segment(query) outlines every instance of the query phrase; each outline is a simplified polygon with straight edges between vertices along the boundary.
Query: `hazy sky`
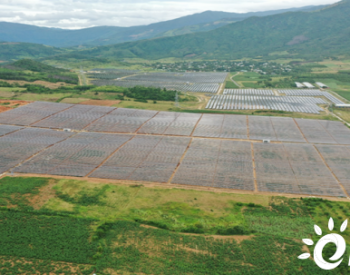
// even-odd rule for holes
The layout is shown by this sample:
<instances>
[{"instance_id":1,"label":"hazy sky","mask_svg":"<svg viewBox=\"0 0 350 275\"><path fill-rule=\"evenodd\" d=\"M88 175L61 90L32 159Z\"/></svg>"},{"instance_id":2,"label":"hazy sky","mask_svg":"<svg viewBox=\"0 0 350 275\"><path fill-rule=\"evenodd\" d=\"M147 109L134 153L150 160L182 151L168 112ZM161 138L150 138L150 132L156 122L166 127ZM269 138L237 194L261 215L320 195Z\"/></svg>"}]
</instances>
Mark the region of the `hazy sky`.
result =
<instances>
[{"instance_id":1,"label":"hazy sky","mask_svg":"<svg viewBox=\"0 0 350 275\"><path fill-rule=\"evenodd\" d=\"M248 12L272 10L313 5L322 5L337 2L337 0L255 0L248 1L234 0L166 0L159 1L144 0L0 0L0 21L13 22L49 27L76 29L95 26L109 25L110 26L131 26L148 24L172 19L208 10L244 13Z\"/></svg>"}]
</instances>

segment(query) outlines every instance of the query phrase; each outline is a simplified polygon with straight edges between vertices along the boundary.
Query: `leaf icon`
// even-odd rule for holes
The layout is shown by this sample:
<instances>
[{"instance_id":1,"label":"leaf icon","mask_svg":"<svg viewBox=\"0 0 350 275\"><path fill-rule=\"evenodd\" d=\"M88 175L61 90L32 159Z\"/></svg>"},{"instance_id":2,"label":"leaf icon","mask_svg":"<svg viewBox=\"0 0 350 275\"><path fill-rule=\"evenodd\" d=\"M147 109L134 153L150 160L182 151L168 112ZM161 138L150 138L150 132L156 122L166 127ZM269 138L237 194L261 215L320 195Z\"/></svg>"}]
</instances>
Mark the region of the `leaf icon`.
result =
<instances>
[{"instance_id":1,"label":"leaf icon","mask_svg":"<svg viewBox=\"0 0 350 275\"><path fill-rule=\"evenodd\" d=\"M310 257L310 254L309 253L305 253L301 255L297 258L303 260L304 260Z\"/></svg>"},{"instance_id":2,"label":"leaf icon","mask_svg":"<svg viewBox=\"0 0 350 275\"><path fill-rule=\"evenodd\" d=\"M310 246L314 244L314 242L310 239L304 239L302 240L306 245Z\"/></svg>"},{"instance_id":3,"label":"leaf icon","mask_svg":"<svg viewBox=\"0 0 350 275\"><path fill-rule=\"evenodd\" d=\"M314 229L316 234L318 235L322 235L322 231L320 227L316 225L314 225Z\"/></svg>"},{"instance_id":4,"label":"leaf icon","mask_svg":"<svg viewBox=\"0 0 350 275\"><path fill-rule=\"evenodd\" d=\"M343 232L346 230L348 224L348 220L345 220L341 226L341 227L340 231Z\"/></svg>"},{"instance_id":5,"label":"leaf icon","mask_svg":"<svg viewBox=\"0 0 350 275\"><path fill-rule=\"evenodd\" d=\"M332 218L330 218L328 225L329 230L332 231L334 228L334 222Z\"/></svg>"}]
</instances>

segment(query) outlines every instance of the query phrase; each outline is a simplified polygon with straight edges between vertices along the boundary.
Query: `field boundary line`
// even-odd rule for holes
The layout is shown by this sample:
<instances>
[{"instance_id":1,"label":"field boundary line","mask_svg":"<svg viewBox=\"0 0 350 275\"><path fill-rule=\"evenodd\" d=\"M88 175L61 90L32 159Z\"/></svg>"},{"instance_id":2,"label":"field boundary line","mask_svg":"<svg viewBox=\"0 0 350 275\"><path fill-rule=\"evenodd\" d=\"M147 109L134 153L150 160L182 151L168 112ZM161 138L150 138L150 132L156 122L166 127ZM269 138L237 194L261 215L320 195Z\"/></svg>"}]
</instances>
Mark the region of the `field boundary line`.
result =
<instances>
[{"instance_id":1,"label":"field boundary line","mask_svg":"<svg viewBox=\"0 0 350 275\"><path fill-rule=\"evenodd\" d=\"M223 115L223 118L222 123L220 128L219 137L220 138L221 138L223 130L224 123L225 121L226 115Z\"/></svg>"},{"instance_id":2,"label":"field boundary line","mask_svg":"<svg viewBox=\"0 0 350 275\"><path fill-rule=\"evenodd\" d=\"M32 125L42 121L50 117L65 111L72 108L77 105L79 104L71 104L73 105L62 110L47 116L39 120L27 125L28 126L24 126L27 127L32 126ZM58 103L61 104L63 103Z\"/></svg>"},{"instance_id":3,"label":"field boundary line","mask_svg":"<svg viewBox=\"0 0 350 275\"><path fill-rule=\"evenodd\" d=\"M215 166L212 180L212 184L211 187L214 188L214 183L215 177L217 173L217 169L220 155L221 155L221 151L222 143L223 142L221 139L218 152Z\"/></svg>"},{"instance_id":4,"label":"field boundary line","mask_svg":"<svg viewBox=\"0 0 350 275\"><path fill-rule=\"evenodd\" d=\"M293 173L295 180L298 185L297 185L299 192L300 193L301 193L300 184L299 178L297 176L293 168L291 161L290 162L288 151L287 151L285 146L283 142L279 143L282 144L284 155L285 155L291 169ZM277 140L279 140L279 139L276 132L272 119L271 118L269 119L270 121L275 134Z\"/></svg>"},{"instance_id":5,"label":"field boundary line","mask_svg":"<svg viewBox=\"0 0 350 275\"><path fill-rule=\"evenodd\" d=\"M196 124L193 129L190 135L190 137L193 137L193 135L196 129L202 118L204 114L205 113L202 113Z\"/></svg>"},{"instance_id":6,"label":"field boundary line","mask_svg":"<svg viewBox=\"0 0 350 275\"><path fill-rule=\"evenodd\" d=\"M151 153L153 153L155 148L159 145L164 138L164 136L161 136L161 138L159 140L148 154L143 158L137 166L126 178L127 181L131 175L139 168L148 157Z\"/></svg>"},{"instance_id":7,"label":"field boundary line","mask_svg":"<svg viewBox=\"0 0 350 275\"><path fill-rule=\"evenodd\" d=\"M278 138L277 133L275 127L271 118L270 116L269 120L271 124L272 128L276 138L276 142L278 142L283 143L279 140L279 136Z\"/></svg>"},{"instance_id":8,"label":"field boundary line","mask_svg":"<svg viewBox=\"0 0 350 275\"><path fill-rule=\"evenodd\" d=\"M219 95L223 93L224 87L226 81L220 85L217 93L215 94L218 95Z\"/></svg>"},{"instance_id":9,"label":"field boundary line","mask_svg":"<svg viewBox=\"0 0 350 275\"><path fill-rule=\"evenodd\" d=\"M320 124L318 125L322 125L321 126L325 131L326 132L327 132L336 143L339 144L335 139L333 135L320 123L318 121L316 122Z\"/></svg>"},{"instance_id":10,"label":"field boundary line","mask_svg":"<svg viewBox=\"0 0 350 275\"><path fill-rule=\"evenodd\" d=\"M137 131L133 132L138 134L138 131L147 123L152 119L156 117L160 112L161 111L157 111L157 113L146 121L138 128L135 130Z\"/></svg>"},{"instance_id":11,"label":"field boundary line","mask_svg":"<svg viewBox=\"0 0 350 275\"><path fill-rule=\"evenodd\" d=\"M236 82L233 78L238 75L240 75L239 71L237 74L236 72L236 74L231 76L230 78L233 83L239 88L237 89L241 89L242 88L241 85L238 84L238 82Z\"/></svg>"},{"instance_id":12,"label":"field boundary line","mask_svg":"<svg viewBox=\"0 0 350 275\"><path fill-rule=\"evenodd\" d=\"M300 184L300 183L299 179L296 174L294 170L291 162L289 158L289 155L283 143L282 144L284 153L289 164L292 171L297 184L298 184L298 188L300 192L300 194L302 193L300 187L299 188Z\"/></svg>"},{"instance_id":13,"label":"field boundary line","mask_svg":"<svg viewBox=\"0 0 350 275\"><path fill-rule=\"evenodd\" d=\"M349 195L344 187L340 181L331 168L328 164L319 150L316 145L313 144L313 146L318 153L323 162L332 174L334 178L335 178L339 185L342 189L344 193L347 197L348 199L349 197Z\"/></svg>"},{"instance_id":14,"label":"field boundary line","mask_svg":"<svg viewBox=\"0 0 350 275\"><path fill-rule=\"evenodd\" d=\"M250 116L246 115L246 120L247 134L247 139L250 140L250 136L249 121L249 117Z\"/></svg>"},{"instance_id":15,"label":"field boundary line","mask_svg":"<svg viewBox=\"0 0 350 275\"><path fill-rule=\"evenodd\" d=\"M94 120L87 125L82 129L80 130L83 131L92 124L100 119L104 118L105 116L109 115L109 114L119 108L111 107L113 108L115 108L102 116ZM79 105L83 105L85 104L81 104Z\"/></svg>"},{"instance_id":16,"label":"field boundary line","mask_svg":"<svg viewBox=\"0 0 350 275\"><path fill-rule=\"evenodd\" d=\"M126 145L129 141L133 140L136 136L137 135L133 135L130 139L126 141L116 149L109 155L96 167L94 169L84 176L84 178L87 178L88 177L99 168L103 165L118 151Z\"/></svg>"},{"instance_id":17,"label":"field boundary line","mask_svg":"<svg viewBox=\"0 0 350 275\"><path fill-rule=\"evenodd\" d=\"M296 125L303 137L306 143L309 143L308 139L306 138L300 127L295 119L296 118L292 118Z\"/></svg>"},{"instance_id":18,"label":"field boundary line","mask_svg":"<svg viewBox=\"0 0 350 275\"><path fill-rule=\"evenodd\" d=\"M20 166L24 163L31 160L31 159L35 157L41 153L54 146L57 144L61 143L72 137L73 137L80 133L74 133L73 135L69 136L66 138L60 141L50 145L44 148L38 152L32 155L26 159L19 163L15 166L11 168L4 172L5 173ZM50 171L56 167L57 165L54 168L50 169Z\"/></svg>"},{"instance_id":19,"label":"field boundary line","mask_svg":"<svg viewBox=\"0 0 350 275\"><path fill-rule=\"evenodd\" d=\"M103 136L99 138L98 139L88 143L88 144L77 151L75 151L66 158L60 163L56 165L51 169L48 171L51 171L57 167L61 166L62 165L68 161L69 161L70 157L71 157L80 152L92 144L99 140L100 140L104 138ZM81 133L76 133L79 134Z\"/></svg>"},{"instance_id":20,"label":"field boundary line","mask_svg":"<svg viewBox=\"0 0 350 275\"><path fill-rule=\"evenodd\" d=\"M1 138L9 135L17 132L21 130L26 129L26 127L25 127L18 129L14 131L7 133L1 136L0 137ZM20 127L16 125L11 125L9 126L13 126ZM2 123L1 125L3 125Z\"/></svg>"},{"instance_id":21,"label":"field boundary line","mask_svg":"<svg viewBox=\"0 0 350 275\"><path fill-rule=\"evenodd\" d=\"M169 184L171 184L171 182L173 179L175 175L178 170L178 169L186 155L194 138L192 136L192 139L191 137L188 145L180 159L178 163L171 176L167 182Z\"/></svg>"},{"instance_id":22,"label":"field boundary line","mask_svg":"<svg viewBox=\"0 0 350 275\"><path fill-rule=\"evenodd\" d=\"M254 192L257 193L259 192L257 181L256 168L255 161L254 144L255 143L251 143L251 150L252 166L253 170L254 186Z\"/></svg>"},{"instance_id":23,"label":"field boundary line","mask_svg":"<svg viewBox=\"0 0 350 275\"><path fill-rule=\"evenodd\" d=\"M167 136L165 133L170 127L175 121L176 123L176 120L181 116L181 112L180 114L176 113L177 116L172 120L174 121L171 121L164 131L159 135L166 136Z\"/></svg>"}]
</instances>

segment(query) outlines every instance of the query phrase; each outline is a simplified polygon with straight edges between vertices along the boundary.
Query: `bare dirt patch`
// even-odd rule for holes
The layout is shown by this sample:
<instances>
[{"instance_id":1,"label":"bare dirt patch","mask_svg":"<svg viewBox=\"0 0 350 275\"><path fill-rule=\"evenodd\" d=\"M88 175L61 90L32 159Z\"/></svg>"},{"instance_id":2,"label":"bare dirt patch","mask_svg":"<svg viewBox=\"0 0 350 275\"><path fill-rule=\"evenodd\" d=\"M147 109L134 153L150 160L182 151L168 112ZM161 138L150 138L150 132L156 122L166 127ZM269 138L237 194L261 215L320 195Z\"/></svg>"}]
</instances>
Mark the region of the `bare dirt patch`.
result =
<instances>
[{"instance_id":1,"label":"bare dirt patch","mask_svg":"<svg viewBox=\"0 0 350 275\"><path fill-rule=\"evenodd\" d=\"M208 236L204 236L207 238L212 238L216 240L234 240L238 243L240 243L245 240L250 240L256 236L252 235L233 235L229 236L217 235L210 235ZM178 232L176 233L190 236L203 236L203 234L190 233ZM142 224L139 225L144 228L159 229L159 228L153 226Z\"/></svg>"},{"instance_id":2,"label":"bare dirt patch","mask_svg":"<svg viewBox=\"0 0 350 275\"><path fill-rule=\"evenodd\" d=\"M7 111L13 108L10 107L2 106L1 106L0 107L0 113Z\"/></svg>"},{"instance_id":3,"label":"bare dirt patch","mask_svg":"<svg viewBox=\"0 0 350 275\"><path fill-rule=\"evenodd\" d=\"M0 113L3 112L7 111L16 107L18 107L26 105L30 103L30 101L12 100L0 100ZM4 105L5 104L7 105Z\"/></svg>"},{"instance_id":4,"label":"bare dirt patch","mask_svg":"<svg viewBox=\"0 0 350 275\"><path fill-rule=\"evenodd\" d=\"M88 100L80 103L81 104L90 105L103 106L107 106L109 107L120 103L120 100Z\"/></svg>"},{"instance_id":5,"label":"bare dirt patch","mask_svg":"<svg viewBox=\"0 0 350 275\"><path fill-rule=\"evenodd\" d=\"M308 38L303 35L298 35L300 36L295 36L291 41L286 44L288 45L292 45L299 44L305 41L309 40L309 38Z\"/></svg>"},{"instance_id":6,"label":"bare dirt patch","mask_svg":"<svg viewBox=\"0 0 350 275\"><path fill-rule=\"evenodd\" d=\"M33 82L24 81L18 80L6 80L0 79L0 81L6 82L12 84L17 83L20 85L30 84L37 85L41 85L51 89L56 89L63 86L75 86L73 85L62 82L53 83L45 81L38 80Z\"/></svg>"},{"instance_id":7,"label":"bare dirt patch","mask_svg":"<svg viewBox=\"0 0 350 275\"><path fill-rule=\"evenodd\" d=\"M39 192L41 192L37 195L31 198L29 198L30 205L36 210L40 209L48 200L55 197L55 192L52 188L58 183L54 180L50 180L48 184L40 189Z\"/></svg>"}]
</instances>

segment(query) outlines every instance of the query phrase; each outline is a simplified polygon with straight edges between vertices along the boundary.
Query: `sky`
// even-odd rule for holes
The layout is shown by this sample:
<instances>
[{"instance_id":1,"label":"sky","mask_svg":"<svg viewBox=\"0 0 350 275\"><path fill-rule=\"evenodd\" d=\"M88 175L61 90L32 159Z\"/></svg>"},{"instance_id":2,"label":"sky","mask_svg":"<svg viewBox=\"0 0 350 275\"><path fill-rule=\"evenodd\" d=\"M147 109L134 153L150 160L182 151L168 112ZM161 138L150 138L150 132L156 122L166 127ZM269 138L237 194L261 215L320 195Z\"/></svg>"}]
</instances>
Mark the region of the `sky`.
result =
<instances>
[{"instance_id":1,"label":"sky","mask_svg":"<svg viewBox=\"0 0 350 275\"><path fill-rule=\"evenodd\" d=\"M338 0L255 0L248 1L234 0L163 0L159 1L145 0L0 0L0 21L28 24L37 26L70 29L78 29L96 26L128 26L145 25L157 22L169 20L196 13L202 12L207 10L231 12L244 13L249 12L273 10L314 5L319 5L332 4Z\"/></svg>"}]
</instances>

